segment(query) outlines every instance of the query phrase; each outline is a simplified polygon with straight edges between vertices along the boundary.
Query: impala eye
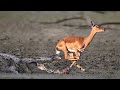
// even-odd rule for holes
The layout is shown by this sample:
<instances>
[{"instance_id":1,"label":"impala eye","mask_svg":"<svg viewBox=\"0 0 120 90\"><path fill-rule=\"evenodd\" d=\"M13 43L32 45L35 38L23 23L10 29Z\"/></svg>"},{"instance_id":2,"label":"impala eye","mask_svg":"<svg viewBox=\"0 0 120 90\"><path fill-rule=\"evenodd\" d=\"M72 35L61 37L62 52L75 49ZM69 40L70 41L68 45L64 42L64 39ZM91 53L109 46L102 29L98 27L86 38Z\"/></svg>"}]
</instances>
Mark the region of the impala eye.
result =
<instances>
[{"instance_id":1,"label":"impala eye","mask_svg":"<svg viewBox=\"0 0 120 90\"><path fill-rule=\"evenodd\" d=\"M100 26L96 25L97 28Z\"/></svg>"}]
</instances>

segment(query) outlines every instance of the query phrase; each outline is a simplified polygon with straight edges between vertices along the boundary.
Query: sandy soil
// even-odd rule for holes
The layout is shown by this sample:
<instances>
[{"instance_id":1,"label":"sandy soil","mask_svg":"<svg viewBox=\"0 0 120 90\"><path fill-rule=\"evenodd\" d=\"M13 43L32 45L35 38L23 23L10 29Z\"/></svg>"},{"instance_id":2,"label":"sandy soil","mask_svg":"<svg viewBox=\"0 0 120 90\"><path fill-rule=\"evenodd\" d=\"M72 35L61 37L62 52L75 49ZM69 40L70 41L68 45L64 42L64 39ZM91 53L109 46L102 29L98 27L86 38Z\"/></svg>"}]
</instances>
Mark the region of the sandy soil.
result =
<instances>
[{"instance_id":1,"label":"sandy soil","mask_svg":"<svg viewBox=\"0 0 120 90\"><path fill-rule=\"evenodd\" d=\"M15 12L11 11L5 12L1 11L0 14L0 53L4 53L12 55L14 55L20 59L25 58L49 57L53 57L55 54L55 46L59 39L65 36L74 35L78 35L85 36L89 35L90 31L90 27L82 27L79 25L88 25L88 22L86 20L86 16L98 24L105 22L120 22L120 12L108 12L100 13L94 12L70 11L69 12L65 11L55 11L46 12L41 11L37 12L38 11L25 12L21 11ZM29 78L27 79L34 78L50 78L48 79L56 78L60 79L62 78L67 79L71 78L76 79L86 79L99 78L104 79L120 78L120 42L119 38L120 34L120 26L119 24L117 25L103 25L103 27L109 28L105 31L107 32L97 33L96 35L90 44L87 48L82 54L79 61L78 62L82 67L86 69L86 71L82 73L79 69L74 66L71 71L66 75L50 74L46 73L48 72L42 71L37 68L35 63L31 63L27 64L28 63L20 62L19 64L15 64L14 61L10 60L9 61L1 57L0 58L0 78ZM62 59L55 63L45 61L47 62L46 67L56 70L59 69L61 70L65 68L71 64L71 62L63 59L63 52L62 55L61 53ZM9 66L10 66L13 65L16 67L19 74L12 74L14 73L8 71ZM38 62L41 63L43 62Z\"/></svg>"}]
</instances>

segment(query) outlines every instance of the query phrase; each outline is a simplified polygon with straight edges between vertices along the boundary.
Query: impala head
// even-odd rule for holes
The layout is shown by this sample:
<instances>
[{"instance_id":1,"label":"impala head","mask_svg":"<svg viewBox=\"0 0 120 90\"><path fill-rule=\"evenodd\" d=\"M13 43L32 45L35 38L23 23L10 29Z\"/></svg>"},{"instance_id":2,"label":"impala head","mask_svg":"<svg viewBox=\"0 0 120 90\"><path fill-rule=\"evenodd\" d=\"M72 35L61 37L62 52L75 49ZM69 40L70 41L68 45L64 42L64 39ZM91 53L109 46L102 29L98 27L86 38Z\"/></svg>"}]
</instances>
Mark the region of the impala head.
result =
<instances>
[{"instance_id":1,"label":"impala head","mask_svg":"<svg viewBox=\"0 0 120 90\"><path fill-rule=\"evenodd\" d=\"M91 20L91 26L92 30L94 30L96 32L104 32L105 30L106 29L97 25L95 25Z\"/></svg>"}]
</instances>

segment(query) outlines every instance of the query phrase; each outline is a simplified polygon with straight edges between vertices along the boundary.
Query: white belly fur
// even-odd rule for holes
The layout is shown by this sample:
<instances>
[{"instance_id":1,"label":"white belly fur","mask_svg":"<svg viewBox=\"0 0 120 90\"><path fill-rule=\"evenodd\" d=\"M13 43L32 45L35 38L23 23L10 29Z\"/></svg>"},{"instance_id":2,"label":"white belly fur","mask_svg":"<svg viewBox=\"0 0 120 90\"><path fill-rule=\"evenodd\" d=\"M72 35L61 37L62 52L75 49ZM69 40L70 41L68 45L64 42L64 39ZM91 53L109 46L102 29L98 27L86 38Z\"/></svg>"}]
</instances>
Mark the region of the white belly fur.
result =
<instances>
[{"instance_id":1,"label":"white belly fur","mask_svg":"<svg viewBox=\"0 0 120 90\"><path fill-rule=\"evenodd\" d=\"M74 50L70 49L68 49L68 51L72 52L76 52Z\"/></svg>"},{"instance_id":2,"label":"white belly fur","mask_svg":"<svg viewBox=\"0 0 120 90\"><path fill-rule=\"evenodd\" d=\"M68 50L68 51L73 52L75 52L75 50L69 49ZM80 51L81 51L81 49L77 49Z\"/></svg>"}]
</instances>

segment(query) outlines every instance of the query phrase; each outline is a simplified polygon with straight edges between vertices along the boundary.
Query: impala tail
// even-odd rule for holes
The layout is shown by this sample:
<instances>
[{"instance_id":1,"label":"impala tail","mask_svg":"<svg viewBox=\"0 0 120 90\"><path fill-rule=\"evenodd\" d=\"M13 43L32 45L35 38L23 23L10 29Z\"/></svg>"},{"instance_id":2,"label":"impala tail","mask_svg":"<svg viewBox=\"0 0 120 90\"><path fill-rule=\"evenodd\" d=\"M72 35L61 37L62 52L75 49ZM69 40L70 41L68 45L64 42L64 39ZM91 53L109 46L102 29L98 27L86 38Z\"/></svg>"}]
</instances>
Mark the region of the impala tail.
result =
<instances>
[{"instance_id":1,"label":"impala tail","mask_svg":"<svg viewBox=\"0 0 120 90\"><path fill-rule=\"evenodd\" d=\"M55 50L56 48L56 55L59 55L60 53L60 51L56 46Z\"/></svg>"},{"instance_id":2,"label":"impala tail","mask_svg":"<svg viewBox=\"0 0 120 90\"><path fill-rule=\"evenodd\" d=\"M56 49L56 54L53 58L54 60L59 59L61 59L60 55L59 57L60 53L60 51L56 46L55 51Z\"/></svg>"}]
</instances>

